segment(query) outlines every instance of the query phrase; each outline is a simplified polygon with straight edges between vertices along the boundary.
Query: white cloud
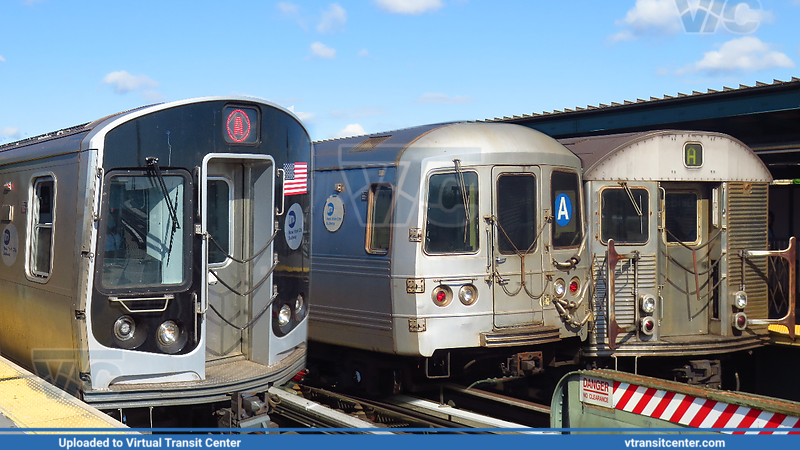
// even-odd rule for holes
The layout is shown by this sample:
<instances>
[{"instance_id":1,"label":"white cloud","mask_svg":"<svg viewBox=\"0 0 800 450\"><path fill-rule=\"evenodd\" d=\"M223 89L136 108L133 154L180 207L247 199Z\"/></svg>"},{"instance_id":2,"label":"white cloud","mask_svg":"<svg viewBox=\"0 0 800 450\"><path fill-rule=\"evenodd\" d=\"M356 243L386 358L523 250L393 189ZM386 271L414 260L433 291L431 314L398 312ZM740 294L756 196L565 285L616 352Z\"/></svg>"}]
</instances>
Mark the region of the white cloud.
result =
<instances>
[{"instance_id":1,"label":"white cloud","mask_svg":"<svg viewBox=\"0 0 800 450\"><path fill-rule=\"evenodd\" d=\"M134 76L123 70L123 71L112 72L108 74L103 78L102 83L111 85L114 89L115 93L120 94L125 94L129 92L158 87L159 83L144 75Z\"/></svg>"},{"instance_id":2,"label":"white cloud","mask_svg":"<svg viewBox=\"0 0 800 450\"><path fill-rule=\"evenodd\" d=\"M320 22L316 28L319 33L333 33L342 30L347 20L347 15L345 9L341 7L338 3L334 3L329 6L328 10L322 12L322 16Z\"/></svg>"},{"instance_id":3,"label":"white cloud","mask_svg":"<svg viewBox=\"0 0 800 450\"><path fill-rule=\"evenodd\" d=\"M330 59L335 58L336 54L336 50L323 44L320 42L315 42L311 44L311 50L313 54L321 58Z\"/></svg>"},{"instance_id":4,"label":"white cloud","mask_svg":"<svg viewBox=\"0 0 800 450\"><path fill-rule=\"evenodd\" d=\"M627 12L625 18L616 21L616 25L627 29L609 37L610 41L616 42L636 39L638 37L648 35L675 35L681 30L681 23L678 9L674 0L636 0L635 6Z\"/></svg>"},{"instance_id":5,"label":"white cloud","mask_svg":"<svg viewBox=\"0 0 800 450\"><path fill-rule=\"evenodd\" d=\"M750 72L775 68L794 68L795 64L786 54L771 49L770 45L753 36L746 36L723 43L718 50L704 53L703 59L686 68L679 70L676 74L681 75L688 73L704 72L713 75L719 73Z\"/></svg>"},{"instance_id":6,"label":"white cloud","mask_svg":"<svg viewBox=\"0 0 800 450\"><path fill-rule=\"evenodd\" d=\"M20 131L19 127L4 127L0 129L0 138L11 139L16 139L20 137Z\"/></svg>"},{"instance_id":7,"label":"white cloud","mask_svg":"<svg viewBox=\"0 0 800 450\"><path fill-rule=\"evenodd\" d=\"M286 2L279 2L276 6L279 11L281 12L281 16L286 19L294 21L304 30L308 30L307 20L302 15L300 10L300 6L292 3Z\"/></svg>"},{"instance_id":8,"label":"white cloud","mask_svg":"<svg viewBox=\"0 0 800 450\"><path fill-rule=\"evenodd\" d=\"M375 3L382 9L390 13L418 15L428 12L436 11L444 6L441 0L375 0Z\"/></svg>"},{"instance_id":9,"label":"white cloud","mask_svg":"<svg viewBox=\"0 0 800 450\"><path fill-rule=\"evenodd\" d=\"M290 105L292 106L287 107L287 109L297 115L300 120L306 123L312 122L315 117L315 114L310 112L306 112L296 111L294 105Z\"/></svg>"},{"instance_id":10,"label":"white cloud","mask_svg":"<svg viewBox=\"0 0 800 450\"><path fill-rule=\"evenodd\" d=\"M282 13L290 15L294 15L299 14L299 6L291 3L285 2L279 2L276 6Z\"/></svg>"},{"instance_id":11,"label":"white cloud","mask_svg":"<svg viewBox=\"0 0 800 450\"><path fill-rule=\"evenodd\" d=\"M420 104L463 104L470 103L474 100L467 96L454 96L450 97L444 94L440 93L425 93L417 99L416 98L415 103Z\"/></svg>"},{"instance_id":12,"label":"white cloud","mask_svg":"<svg viewBox=\"0 0 800 450\"><path fill-rule=\"evenodd\" d=\"M363 49L358 52L358 56L361 57L369 57L370 55L369 51L367 49Z\"/></svg>"},{"instance_id":13,"label":"white cloud","mask_svg":"<svg viewBox=\"0 0 800 450\"><path fill-rule=\"evenodd\" d=\"M0 62L6 62L6 60L1 54L0 57Z\"/></svg>"},{"instance_id":14,"label":"white cloud","mask_svg":"<svg viewBox=\"0 0 800 450\"><path fill-rule=\"evenodd\" d=\"M345 137L362 135L367 134L363 128L360 124L349 124L343 129L338 132L331 135L331 138L340 138Z\"/></svg>"}]
</instances>

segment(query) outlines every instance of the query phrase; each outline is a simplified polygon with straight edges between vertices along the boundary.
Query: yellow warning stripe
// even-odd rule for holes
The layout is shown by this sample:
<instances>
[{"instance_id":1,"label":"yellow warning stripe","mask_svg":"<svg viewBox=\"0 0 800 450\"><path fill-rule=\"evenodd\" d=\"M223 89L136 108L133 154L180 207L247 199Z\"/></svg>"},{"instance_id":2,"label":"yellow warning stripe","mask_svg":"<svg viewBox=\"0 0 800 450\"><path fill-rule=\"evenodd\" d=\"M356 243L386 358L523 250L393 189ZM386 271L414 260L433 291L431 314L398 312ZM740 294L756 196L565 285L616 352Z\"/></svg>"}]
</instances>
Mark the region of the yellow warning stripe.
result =
<instances>
[{"instance_id":1,"label":"yellow warning stripe","mask_svg":"<svg viewBox=\"0 0 800 450\"><path fill-rule=\"evenodd\" d=\"M0 357L0 412L21 428L120 428L125 426L81 401L10 362Z\"/></svg>"}]
</instances>

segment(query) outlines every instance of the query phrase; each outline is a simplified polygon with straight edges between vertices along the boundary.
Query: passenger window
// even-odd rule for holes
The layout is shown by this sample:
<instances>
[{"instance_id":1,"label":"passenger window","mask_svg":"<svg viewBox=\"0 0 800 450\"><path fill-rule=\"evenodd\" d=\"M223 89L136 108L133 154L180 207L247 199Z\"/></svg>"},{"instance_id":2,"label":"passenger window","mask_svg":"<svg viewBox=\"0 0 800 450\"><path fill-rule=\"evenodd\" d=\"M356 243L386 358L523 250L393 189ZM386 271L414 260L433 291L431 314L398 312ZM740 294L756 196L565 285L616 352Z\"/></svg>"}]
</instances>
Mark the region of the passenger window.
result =
<instances>
[{"instance_id":1,"label":"passenger window","mask_svg":"<svg viewBox=\"0 0 800 450\"><path fill-rule=\"evenodd\" d=\"M366 234L367 246L367 252L375 254L387 254L390 246L392 214L392 189L391 185L383 184L374 184L370 187L369 196L368 209L367 213L368 217Z\"/></svg>"},{"instance_id":2,"label":"passenger window","mask_svg":"<svg viewBox=\"0 0 800 450\"><path fill-rule=\"evenodd\" d=\"M604 243L613 238L616 244L643 244L647 242L649 237L649 194L647 190L642 188L621 189L617 188L603 190L601 196L601 238Z\"/></svg>"},{"instance_id":3,"label":"passenger window","mask_svg":"<svg viewBox=\"0 0 800 450\"><path fill-rule=\"evenodd\" d=\"M581 208L579 192L579 180L577 174L570 172L554 171L551 178L551 199L554 219L552 225L553 246L557 248L562 247L579 246L582 236L581 221Z\"/></svg>"},{"instance_id":4,"label":"passenger window","mask_svg":"<svg viewBox=\"0 0 800 450\"><path fill-rule=\"evenodd\" d=\"M532 249L534 245L538 228L536 224L536 178L530 174L509 174L498 177L497 184L497 215L499 232L498 237L499 250L503 253L512 253L525 252Z\"/></svg>"},{"instance_id":5,"label":"passenger window","mask_svg":"<svg viewBox=\"0 0 800 450\"><path fill-rule=\"evenodd\" d=\"M667 242L696 242L698 237L698 197L696 193L688 192L667 192L665 198L665 222L667 233Z\"/></svg>"},{"instance_id":6,"label":"passenger window","mask_svg":"<svg viewBox=\"0 0 800 450\"><path fill-rule=\"evenodd\" d=\"M478 177L476 172L462 172L462 178L454 172L431 175L429 183L427 205L425 240L425 251L431 253L475 253L478 249Z\"/></svg>"},{"instance_id":7,"label":"passenger window","mask_svg":"<svg viewBox=\"0 0 800 450\"><path fill-rule=\"evenodd\" d=\"M52 264L53 230L55 199L54 195L55 181L50 175L33 179L33 198L31 214L31 222L32 226L29 253L29 270L31 275L40 278L50 278Z\"/></svg>"},{"instance_id":8,"label":"passenger window","mask_svg":"<svg viewBox=\"0 0 800 450\"><path fill-rule=\"evenodd\" d=\"M231 245L230 241L231 239L229 226L231 221L230 216L230 207L231 203L230 192L231 192L228 180L220 178L208 179L207 188L207 231L217 245L209 241L208 250L208 264L220 264L225 262L227 258L226 253L230 254Z\"/></svg>"}]
</instances>

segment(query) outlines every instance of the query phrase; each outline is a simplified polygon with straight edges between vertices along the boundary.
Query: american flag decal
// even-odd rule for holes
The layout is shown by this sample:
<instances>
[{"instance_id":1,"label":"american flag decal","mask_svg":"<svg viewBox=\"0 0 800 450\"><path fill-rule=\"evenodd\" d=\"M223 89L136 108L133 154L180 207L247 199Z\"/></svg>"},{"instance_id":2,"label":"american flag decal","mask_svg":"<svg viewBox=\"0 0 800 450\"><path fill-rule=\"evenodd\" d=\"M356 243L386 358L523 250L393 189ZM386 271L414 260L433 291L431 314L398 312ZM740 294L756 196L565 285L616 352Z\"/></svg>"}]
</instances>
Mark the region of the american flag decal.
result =
<instances>
[{"instance_id":1,"label":"american flag decal","mask_svg":"<svg viewBox=\"0 0 800 450\"><path fill-rule=\"evenodd\" d=\"M298 162L294 163L286 163L283 167L285 173L284 184L284 196L287 196L307 193L308 185L307 179L308 181L307 163L303 162Z\"/></svg>"}]
</instances>

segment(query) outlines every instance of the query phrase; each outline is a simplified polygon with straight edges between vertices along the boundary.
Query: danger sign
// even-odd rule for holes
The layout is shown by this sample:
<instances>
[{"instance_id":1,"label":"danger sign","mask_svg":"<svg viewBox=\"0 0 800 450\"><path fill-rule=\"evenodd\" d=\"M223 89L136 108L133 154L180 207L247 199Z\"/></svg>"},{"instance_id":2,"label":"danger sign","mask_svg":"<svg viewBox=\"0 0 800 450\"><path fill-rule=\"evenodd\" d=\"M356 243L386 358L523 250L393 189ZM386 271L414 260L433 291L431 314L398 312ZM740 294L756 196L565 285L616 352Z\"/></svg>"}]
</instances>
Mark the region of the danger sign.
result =
<instances>
[{"instance_id":1,"label":"danger sign","mask_svg":"<svg viewBox=\"0 0 800 450\"><path fill-rule=\"evenodd\" d=\"M580 391L581 401L585 403L609 408L613 408L613 383L608 380L581 375L580 386Z\"/></svg>"}]
</instances>

